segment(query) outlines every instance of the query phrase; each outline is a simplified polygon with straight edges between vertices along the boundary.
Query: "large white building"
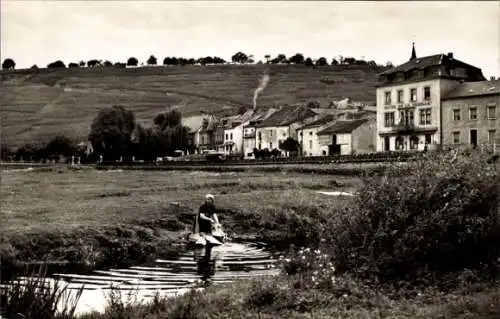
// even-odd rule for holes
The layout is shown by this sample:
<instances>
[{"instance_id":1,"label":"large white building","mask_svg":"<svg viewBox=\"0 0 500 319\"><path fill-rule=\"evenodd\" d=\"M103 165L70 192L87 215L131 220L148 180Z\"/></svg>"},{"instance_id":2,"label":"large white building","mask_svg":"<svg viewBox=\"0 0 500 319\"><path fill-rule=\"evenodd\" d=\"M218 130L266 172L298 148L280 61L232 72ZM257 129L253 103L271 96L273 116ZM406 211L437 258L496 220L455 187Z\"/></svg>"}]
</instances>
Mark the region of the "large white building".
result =
<instances>
[{"instance_id":1,"label":"large white building","mask_svg":"<svg viewBox=\"0 0 500 319\"><path fill-rule=\"evenodd\" d=\"M442 109L441 102L444 96L463 82L483 81L485 79L480 69L455 59L452 53L435 55L417 58L413 47L411 58L405 63L380 74L380 83L376 89L377 103L377 151L414 150L423 150L428 145L434 144L438 145L443 143L442 122Z\"/></svg>"}]
</instances>

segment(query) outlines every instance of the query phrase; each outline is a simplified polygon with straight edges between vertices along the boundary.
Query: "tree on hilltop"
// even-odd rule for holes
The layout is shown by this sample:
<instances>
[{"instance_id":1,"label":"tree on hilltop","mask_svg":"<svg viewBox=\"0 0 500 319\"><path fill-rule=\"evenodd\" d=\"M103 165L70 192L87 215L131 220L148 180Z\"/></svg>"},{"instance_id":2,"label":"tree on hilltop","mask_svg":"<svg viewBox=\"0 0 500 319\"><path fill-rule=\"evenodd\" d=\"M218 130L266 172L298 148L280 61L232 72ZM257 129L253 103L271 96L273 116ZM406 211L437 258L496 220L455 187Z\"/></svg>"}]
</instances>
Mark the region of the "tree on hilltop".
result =
<instances>
[{"instance_id":1,"label":"tree on hilltop","mask_svg":"<svg viewBox=\"0 0 500 319\"><path fill-rule=\"evenodd\" d=\"M8 58L4 60L2 64L2 69L6 70L15 69L16 64L14 60L10 58Z\"/></svg>"},{"instance_id":2,"label":"tree on hilltop","mask_svg":"<svg viewBox=\"0 0 500 319\"><path fill-rule=\"evenodd\" d=\"M153 55L152 55L148 58L147 63L149 65L156 65L157 63L157 58Z\"/></svg>"},{"instance_id":3,"label":"tree on hilltop","mask_svg":"<svg viewBox=\"0 0 500 319\"><path fill-rule=\"evenodd\" d=\"M241 52L238 52L232 56L232 62L237 63L243 64L248 62L248 57L245 53Z\"/></svg>"},{"instance_id":4,"label":"tree on hilltop","mask_svg":"<svg viewBox=\"0 0 500 319\"><path fill-rule=\"evenodd\" d=\"M59 60L56 61L51 63L47 65L47 68L65 68L66 66L63 61Z\"/></svg>"},{"instance_id":5,"label":"tree on hilltop","mask_svg":"<svg viewBox=\"0 0 500 319\"><path fill-rule=\"evenodd\" d=\"M284 64L289 63L289 61L284 54L279 54L276 58L271 61L272 64Z\"/></svg>"},{"instance_id":6,"label":"tree on hilltop","mask_svg":"<svg viewBox=\"0 0 500 319\"><path fill-rule=\"evenodd\" d=\"M100 61L96 59L92 59L87 62L87 66L90 67L96 67L101 66L101 62Z\"/></svg>"},{"instance_id":7,"label":"tree on hilltop","mask_svg":"<svg viewBox=\"0 0 500 319\"><path fill-rule=\"evenodd\" d=\"M137 66L139 62L135 57L130 57L127 61L127 66Z\"/></svg>"},{"instance_id":8,"label":"tree on hilltop","mask_svg":"<svg viewBox=\"0 0 500 319\"><path fill-rule=\"evenodd\" d=\"M319 66L324 66L328 65L328 63L325 57L321 57L316 61L316 65Z\"/></svg>"},{"instance_id":9,"label":"tree on hilltop","mask_svg":"<svg viewBox=\"0 0 500 319\"><path fill-rule=\"evenodd\" d=\"M107 60L102 64L106 67L113 66L113 63L111 61Z\"/></svg>"},{"instance_id":10,"label":"tree on hilltop","mask_svg":"<svg viewBox=\"0 0 500 319\"><path fill-rule=\"evenodd\" d=\"M269 64L270 62L270 58L272 57L268 54L267 53L264 57L266 60L266 64Z\"/></svg>"},{"instance_id":11,"label":"tree on hilltop","mask_svg":"<svg viewBox=\"0 0 500 319\"><path fill-rule=\"evenodd\" d=\"M307 66L313 66L314 64L311 58L309 57L305 60L304 64Z\"/></svg>"},{"instance_id":12,"label":"tree on hilltop","mask_svg":"<svg viewBox=\"0 0 500 319\"><path fill-rule=\"evenodd\" d=\"M334 58L333 58L331 62L331 65L338 65L339 64L337 60Z\"/></svg>"},{"instance_id":13,"label":"tree on hilltop","mask_svg":"<svg viewBox=\"0 0 500 319\"><path fill-rule=\"evenodd\" d=\"M78 68L79 66L79 64L77 63L72 62L68 64L68 67L71 68Z\"/></svg>"},{"instance_id":14,"label":"tree on hilltop","mask_svg":"<svg viewBox=\"0 0 500 319\"><path fill-rule=\"evenodd\" d=\"M294 64L303 64L304 62L304 58L303 54L299 53L296 53L295 55L289 58L289 61Z\"/></svg>"},{"instance_id":15,"label":"tree on hilltop","mask_svg":"<svg viewBox=\"0 0 500 319\"><path fill-rule=\"evenodd\" d=\"M86 64L85 61L81 60L79 63L80 68L81 67L85 67Z\"/></svg>"}]
</instances>

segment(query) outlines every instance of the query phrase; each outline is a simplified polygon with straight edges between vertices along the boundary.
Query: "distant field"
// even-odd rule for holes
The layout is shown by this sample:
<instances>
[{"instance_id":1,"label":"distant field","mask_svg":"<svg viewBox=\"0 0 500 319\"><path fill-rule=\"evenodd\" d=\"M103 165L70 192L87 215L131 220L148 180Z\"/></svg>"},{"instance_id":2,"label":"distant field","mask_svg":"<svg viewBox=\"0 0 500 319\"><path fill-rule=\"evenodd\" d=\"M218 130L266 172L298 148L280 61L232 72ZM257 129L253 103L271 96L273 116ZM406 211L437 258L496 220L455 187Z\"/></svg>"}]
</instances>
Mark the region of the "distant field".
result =
<instances>
[{"instance_id":1,"label":"distant field","mask_svg":"<svg viewBox=\"0 0 500 319\"><path fill-rule=\"evenodd\" d=\"M46 172L3 171L0 192L2 203L0 210L1 223L0 232L7 236L15 234L25 234L49 231L73 231L81 227L94 227L113 226L119 223L132 224L168 217L163 215L174 201L195 211L203 201L205 193L212 193L216 195L217 204L221 207L233 211L253 213L266 208L288 205L329 207L341 199L316 193L316 190L340 189L349 191L354 190L360 185L360 180L352 177L327 176L293 173L232 172L218 173L196 171L186 172L122 171L117 170L107 171L88 170L73 171L63 169ZM221 218L231 219L230 215Z\"/></svg>"},{"instance_id":2,"label":"distant field","mask_svg":"<svg viewBox=\"0 0 500 319\"><path fill-rule=\"evenodd\" d=\"M254 91L262 75L266 73L270 74L270 80L266 89L259 95L258 106L268 107L316 100L323 104L328 104L331 100L349 97L358 101L374 102L377 76L384 69L365 66L333 66L310 68L303 66L269 65L222 65L224 66L147 67L131 69L110 68L52 70L1 72L2 84L0 97L2 124L2 141L12 146L35 142L46 142L57 134L63 134L73 139L86 139L93 118L99 109L117 104L121 104L134 111L139 122L149 124L154 115L168 107L177 106L185 116L198 114L202 111L219 113L233 113L242 106L251 106Z\"/></svg>"}]
</instances>

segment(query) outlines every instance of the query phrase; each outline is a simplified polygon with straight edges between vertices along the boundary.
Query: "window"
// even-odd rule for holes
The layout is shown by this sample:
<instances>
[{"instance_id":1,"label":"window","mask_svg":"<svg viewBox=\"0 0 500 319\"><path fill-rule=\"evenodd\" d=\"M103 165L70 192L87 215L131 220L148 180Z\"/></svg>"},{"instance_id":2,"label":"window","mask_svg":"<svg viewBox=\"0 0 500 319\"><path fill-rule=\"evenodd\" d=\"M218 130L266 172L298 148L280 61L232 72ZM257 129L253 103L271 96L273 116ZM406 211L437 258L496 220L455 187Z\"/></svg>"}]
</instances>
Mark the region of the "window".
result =
<instances>
[{"instance_id":1,"label":"window","mask_svg":"<svg viewBox=\"0 0 500 319\"><path fill-rule=\"evenodd\" d=\"M417 90L414 88L413 88L410 90L411 102L416 102L417 100Z\"/></svg>"},{"instance_id":2,"label":"window","mask_svg":"<svg viewBox=\"0 0 500 319\"><path fill-rule=\"evenodd\" d=\"M477 107L470 107L469 112L469 119L472 120L476 120L477 118Z\"/></svg>"},{"instance_id":3,"label":"window","mask_svg":"<svg viewBox=\"0 0 500 319\"><path fill-rule=\"evenodd\" d=\"M312 130L311 132L310 130L309 135L312 136L313 134Z\"/></svg>"},{"instance_id":4,"label":"window","mask_svg":"<svg viewBox=\"0 0 500 319\"><path fill-rule=\"evenodd\" d=\"M283 132L283 137L286 137L286 132Z\"/></svg>"},{"instance_id":5,"label":"window","mask_svg":"<svg viewBox=\"0 0 500 319\"><path fill-rule=\"evenodd\" d=\"M461 114L460 109L455 109L452 111L452 115L453 121L460 121L461 119Z\"/></svg>"},{"instance_id":6,"label":"window","mask_svg":"<svg viewBox=\"0 0 500 319\"><path fill-rule=\"evenodd\" d=\"M225 137L225 139L228 140L228 134L226 132Z\"/></svg>"},{"instance_id":7,"label":"window","mask_svg":"<svg viewBox=\"0 0 500 319\"><path fill-rule=\"evenodd\" d=\"M424 99L425 101L429 101L431 98L431 92L430 87L424 87Z\"/></svg>"},{"instance_id":8,"label":"window","mask_svg":"<svg viewBox=\"0 0 500 319\"><path fill-rule=\"evenodd\" d=\"M233 133L230 133L230 140L233 140Z\"/></svg>"},{"instance_id":9,"label":"window","mask_svg":"<svg viewBox=\"0 0 500 319\"><path fill-rule=\"evenodd\" d=\"M487 111L487 115L488 119L496 119L496 106L488 106Z\"/></svg>"},{"instance_id":10,"label":"window","mask_svg":"<svg viewBox=\"0 0 500 319\"><path fill-rule=\"evenodd\" d=\"M497 130L489 130L488 133L488 143L495 143L496 131Z\"/></svg>"},{"instance_id":11,"label":"window","mask_svg":"<svg viewBox=\"0 0 500 319\"><path fill-rule=\"evenodd\" d=\"M420 109L420 125L430 125L432 121L431 116L432 113L431 108Z\"/></svg>"},{"instance_id":12,"label":"window","mask_svg":"<svg viewBox=\"0 0 500 319\"><path fill-rule=\"evenodd\" d=\"M403 103L404 95L404 91L402 90L398 90L397 93L397 102L399 103Z\"/></svg>"},{"instance_id":13,"label":"window","mask_svg":"<svg viewBox=\"0 0 500 319\"><path fill-rule=\"evenodd\" d=\"M460 132L455 132L451 133L453 134L453 144L459 144L460 142Z\"/></svg>"},{"instance_id":14,"label":"window","mask_svg":"<svg viewBox=\"0 0 500 319\"><path fill-rule=\"evenodd\" d=\"M261 140L262 140L262 132L259 131L258 135L258 139ZM259 148L260 150L260 145Z\"/></svg>"},{"instance_id":15,"label":"window","mask_svg":"<svg viewBox=\"0 0 500 319\"><path fill-rule=\"evenodd\" d=\"M385 127L389 127L394 126L394 112L389 112L385 113Z\"/></svg>"},{"instance_id":16,"label":"window","mask_svg":"<svg viewBox=\"0 0 500 319\"><path fill-rule=\"evenodd\" d=\"M271 141L269 145L271 146L269 147L272 151L273 148L273 145Z\"/></svg>"},{"instance_id":17,"label":"window","mask_svg":"<svg viewBox=\"0 0 500 319\"><path fill-rule=\"evenodd\" d=\"M312 149L313 148L312 144L312 140L309 140L309 148Z\"/></svg>"},{"instance_id":18,"label":"window","mask_svg":"<svg viewBox=\"0 0 500 319\"><path fill-rule=\"evenodd\" d=\"M392 92L388 91L386 92L385 93L385 105L390 105L391 103L391 93Z\"/></svg>"}]
</instances>

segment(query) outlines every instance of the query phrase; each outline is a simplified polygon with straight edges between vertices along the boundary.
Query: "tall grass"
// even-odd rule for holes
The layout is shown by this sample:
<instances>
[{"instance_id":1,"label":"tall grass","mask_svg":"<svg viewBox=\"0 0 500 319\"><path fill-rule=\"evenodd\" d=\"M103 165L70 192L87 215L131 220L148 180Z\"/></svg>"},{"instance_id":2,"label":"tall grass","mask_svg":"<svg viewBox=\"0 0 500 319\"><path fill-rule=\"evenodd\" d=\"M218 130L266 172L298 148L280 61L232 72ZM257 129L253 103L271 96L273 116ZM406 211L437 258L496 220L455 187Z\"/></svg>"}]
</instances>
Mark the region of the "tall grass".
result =
<instances>
[{"instance_id":1,"label":"tall grass","mask_svg":"<svg viewBox=\"0 0 500 319\"><path fill-rule=\"evenodd\" d=\"M68 289L68 285L57 280L52 280L47 277L46 268L41 266L37 272L31 272L29 276L24 278L20 277L4 285L0 291L0 305L7 317L17 316L21 315L24 318L29 318L50 319L54 318L67 319L73 318L79 300L83 292L83 285L73 293Z\"/></svg>"},{"instance_id":2,"label":"tall grass","mask_svg":"<svg viewBox=\"0 0 500 319\"><path fill-rule=\"evenodd\" d=\"M364 185L360 190L355 207L358 212L343 215L334 227L331 240L336 265L339 269L384 282L401 280L415 284L425 284L438 283L451 286L461 280L457 274L470 270L477 276L493 279L499 274L498 259L500 255L500 177L494 164L490 163L488 154L474 152L464 156L455 156L451 154L438 154L405 166L396 166L388 168L382 177L366 177Z\"/></svg>"}]
</instances>

